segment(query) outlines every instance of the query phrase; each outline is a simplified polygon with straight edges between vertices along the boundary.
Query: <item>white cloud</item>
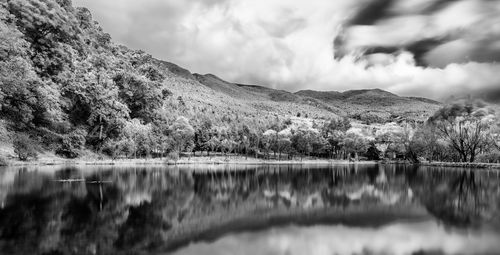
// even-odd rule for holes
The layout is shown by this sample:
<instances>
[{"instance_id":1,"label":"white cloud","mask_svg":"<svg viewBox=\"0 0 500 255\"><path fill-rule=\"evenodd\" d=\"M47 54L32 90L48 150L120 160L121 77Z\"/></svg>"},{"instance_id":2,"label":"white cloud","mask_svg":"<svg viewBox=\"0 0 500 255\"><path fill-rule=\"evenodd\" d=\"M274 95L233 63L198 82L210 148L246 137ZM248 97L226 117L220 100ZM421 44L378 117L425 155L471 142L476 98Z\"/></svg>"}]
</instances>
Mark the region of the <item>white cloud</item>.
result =
<instances>
[{"instance_id":1,"label":"white cloud","mask_svg":"<svg viewBox=\"0 0 500 255\"><path fill-rule=\"evenodd\" d=\"M477 64L451 65L443 69L437 69L416 67L410 56L403 54L399 56L381 55L372 58L372 63L356 63L349 57L339 61L333 59L333 39L345 19L356 11L360 4L369 0L306 1L302 0L197 0L190 1L176 0L75 0L75 4L89 7L96 18L116 41L137 49L143 49L158 58L173 62L194 72L215 74L226 80L241 83L258 84L293 91L303 89L330 90L341 90L376 87L407 95L415 95L439 98L447 94L451 88L455 91L464 91L474 85L473 89L491 86L492 79L477 74L491 75L500 72L499 65ZM360 31L349 31L357 39L352 41L354 46L382 43L389 46L392 41L416 40L423 37L433 36L441 31L448 31L458 25L463 26L476 21L476 16L466 14L479 8L475 0L465 0L453 9L446 9L436 15L432 22L438 24L429 29L429 19L411 12L413 6L429 6L429 0L413 0L414 5L408 4L397 7L400 12L410 12L409 16L386 20L378 26L354 28ZM469 17L457 19L456 15ZM366 68L374 63L374 67Z\"/></svg>"}]
</instances>

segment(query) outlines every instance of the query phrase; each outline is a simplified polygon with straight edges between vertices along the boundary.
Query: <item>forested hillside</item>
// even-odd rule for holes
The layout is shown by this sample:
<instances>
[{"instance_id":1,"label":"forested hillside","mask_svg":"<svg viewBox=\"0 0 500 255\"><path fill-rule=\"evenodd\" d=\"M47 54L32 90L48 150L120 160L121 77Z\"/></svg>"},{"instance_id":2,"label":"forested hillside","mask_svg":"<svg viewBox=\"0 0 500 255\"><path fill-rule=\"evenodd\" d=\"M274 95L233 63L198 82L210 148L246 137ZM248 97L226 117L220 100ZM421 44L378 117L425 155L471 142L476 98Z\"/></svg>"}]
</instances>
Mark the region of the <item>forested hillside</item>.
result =
<instances>
[{"instance_id":1,"label":"forested hillside","mask_svg":"<svg viewBox=\"0 0 500 255\"><path fill-rule=\"evenodd\" d=\"M227 82L216 76L195 74L172 63L156 59L141 50L133 50L113 42L109 34L105 33L86 8L75 8L69 0L3 0L0 4L0 142L0 154L3 158L15 156L22 160L33 158L41 152L53 152L62 157L75 158L89 152L112 157L149 157L169 155L175 159L181 152L197 151L240 154L268 157L284 154L290 157L297 155L345 158L349 155L364 154L368 157L379 158L375 142L383 131L396 125L398 134L403 134L410 125L413 130L420 125L440 107L440 103L428 99L400 97L380 89L340 92L302 91L295 93L267 88L263 86L238 84ZM406 140L398 138L401 144L392 146L395 154L407 154L399 149Z\"/></svg>"}]
</instances>

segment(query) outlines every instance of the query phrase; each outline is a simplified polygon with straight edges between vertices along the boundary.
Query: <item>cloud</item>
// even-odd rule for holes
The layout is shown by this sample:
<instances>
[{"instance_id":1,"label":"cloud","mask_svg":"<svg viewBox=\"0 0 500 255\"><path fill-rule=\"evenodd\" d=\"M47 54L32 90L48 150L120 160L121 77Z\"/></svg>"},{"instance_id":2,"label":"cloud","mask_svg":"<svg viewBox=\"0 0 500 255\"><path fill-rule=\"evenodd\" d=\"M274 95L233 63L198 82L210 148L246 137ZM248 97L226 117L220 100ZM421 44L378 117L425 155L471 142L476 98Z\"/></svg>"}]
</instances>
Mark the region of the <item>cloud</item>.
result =
<instances>
[{"instance_id":1,"label":"cloud","mask_svg":"<svg viewBox=\"0 0 500 255\"><path fill-rule=\"evenodd\" d=\"M208 255L217 254L232 254L236 251L240 254L287 254L291 255L300 254L320 255L335 254L428 254L485 254L496 253L500 248L497 233L469 233L448 231L436 223L430 221L415 223L398 223L378 228L362 228L342 226L289 227L251 233L232 235L220 239L211 244L205 243L197 243L193 244L173 254L181 255L204 254Z\"/></svg>"},{"instance_id":2,"label":"cloud","mask_svg":"<svg viewBox=\"0 0 500 255\"><path fill-rule=\"evenodd\" d=\"M496 16L500 11L497 0L346 0L324 1L282 0L141 0L74 0L75 5L88 7L103 27L115 40L132 48L145 50L154 56L177 64L197 73L212 73L232 82L262 85L292 91L304 89L327 90L343 90L376 87L405 95L414 95L438 98L448 95L450 91L468 93L472 83L477 86L471 89L496 87L491 77L484 77L477 74L491 75L500 72L500 67L494 63L500 55L498 41L500 33Z\"/></svg>"},{"instance_id":3,"label":"cloud","mask_svg":"<svg viewBox=\"0 0 500 255\"><path fill-rule=\"evenodd\" d=\"M391 0L375 0L361 6L353 16L344 23L344 31L337 40L336 51L338 57L342 57L353 52L363 55L374 53L392 51L406 50L412 52L420 65L436 67L443 67L450 63L485 62L495 62L500 60L498 42L500 38L500 30L498 26L500 19L500 0L442 0L438 1L422 0L395 1ZM436 58L436 55L443 56L446 58ZM430 53L434 53L434 56L426 56Z\"/></svg>"}]
</instances>

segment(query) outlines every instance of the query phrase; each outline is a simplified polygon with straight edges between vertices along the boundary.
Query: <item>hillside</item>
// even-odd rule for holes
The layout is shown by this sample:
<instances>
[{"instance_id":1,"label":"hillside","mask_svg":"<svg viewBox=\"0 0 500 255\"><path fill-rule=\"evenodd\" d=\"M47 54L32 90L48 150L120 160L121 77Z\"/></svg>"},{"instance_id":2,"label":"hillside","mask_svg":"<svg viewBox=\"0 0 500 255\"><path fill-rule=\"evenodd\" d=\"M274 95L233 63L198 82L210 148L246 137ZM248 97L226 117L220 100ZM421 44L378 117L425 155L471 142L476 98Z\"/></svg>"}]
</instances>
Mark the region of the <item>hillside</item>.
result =
<instances>
[{"instance_id":1,"label":"hillside","mask_svg":"<svg viewBox=\"0 0 500 255\"><path fill-rule=\"evenodd\" d=\"M424 120L430 116L433 112L440 107L441 103L429 99L413 97L402 97L386 91L378 89L366 89L362 90L352 90L343 92L331 91L323 92L307 90L298 91L294 94L304 97L312 98L316 99L343 110L347 116L354 116L357 114L372 114L386 119L392 117L400 117L417 120Z\"/></svg>"},{"instance_id":2,"label":"hillside","mask_svg":"<svg viewBox=\"0 0 500 255\"><path fill-rule=\"evenodd\" d=\"M223 94L218 98L230 102L237 99L241 104L238 106L247 106L249 111L265 109L271 113L294 116L298 114L309 117L322 119L340 116L354 117L358 114L379 116L382 122L386 121L390 121L395 117L401 117L414 120L422 121L426 119L440 107L441 103L430 99L411 97L401 97L392 93L378 89L352 90L344 92L329 91L325 92L320 91L304 90L293 93L281 90L277 90L263 86L239 84L228 82L212 74L200 75L202 74L194 74L187 80L193 80L218 93ZM208 102L210 98L205 98L205 100L198 100L198 103Z\"/></svg>"},{"instance_id":3,"label":"hillside","mask_svg":"<svg viewBox=\"0 0 500 255\"><path fill-rule=\"evenodd\" d=\"M387 122L404 119L423 121L439 107L439 103L425 99L400 97L382 90L358 90L339 92L300 91L296 93L268 88L266 84L250 85L229 82L212 74L197 74L175 64L154 57L140 50L133 50L118 44L99 26L88 9L72 7L71 1L49 0L10 0L0 3L0 130L3 134L2 151L13 151L12 142L17 139L27 146L40 145L39 151L50 151L66 157L77 157L81 150L88 149L100 154L146 156L155 153L197 149L232 150L237 146L246 146L245 151L249 151L249 142L254 151L269 150L269 145L262 141L264 132L270 129L281 131L299 123L307 123L319 129L324 122L345 117L367 124Z\"/></svg>"}]
</instances>

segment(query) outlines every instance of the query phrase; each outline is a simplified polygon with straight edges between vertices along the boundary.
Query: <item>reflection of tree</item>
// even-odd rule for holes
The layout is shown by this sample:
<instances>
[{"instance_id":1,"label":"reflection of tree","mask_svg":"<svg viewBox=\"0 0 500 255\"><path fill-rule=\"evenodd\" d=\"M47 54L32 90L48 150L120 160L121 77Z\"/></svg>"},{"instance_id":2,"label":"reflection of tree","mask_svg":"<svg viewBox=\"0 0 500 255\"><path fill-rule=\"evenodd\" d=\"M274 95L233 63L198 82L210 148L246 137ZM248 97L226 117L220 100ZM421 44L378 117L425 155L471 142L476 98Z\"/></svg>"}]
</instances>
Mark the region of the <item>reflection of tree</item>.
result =
<instances>
[{"instance_id":1,"label":"reflection of tree","mask_svg":"<svg viewBox=\"0 0 500 255\"><path fill-rule=\"evenodd\" d=\"M472 226L480 224L483 220L499 222L498 205L499 201L498 178L492 178L485 174L477 174L473 171L449 171L437 170L431 173L424 174L420 184L420 196L422 201L430 212L447 224L455 226Z\"/></svg>"},{"instance_id":2,"label":"reflection of tree","mask_svg":"<svg viewBox=\"0 0 500 255\"><path fill-rule=\"evenodd\" d=\"M86 182L61 183L54 180L74 177L72 171L66 171L50 177L34 173L27 178L21 171L20 180L14 181L13 188L7 196L7 205L0 210L0 250L15 254L36 254L46 252L58 252L62 254L109 254L114 252L122 239L131 225L134 233L140 233L141 228L145 234L135 242L148 240L157 233L164 231L170 217L176 214L174 205L181 204L176 197L184 197L191 189L186 175L173 177L167 172L140 171L108 172L85 177ZM156 201L165 201L162 203L150 203L131 201L129 197L138 197L133 194L149 194ZM130 243L122 247L132 247L135 243ZM161 215L160 220L150 215ZM146 220L141 222L141 217Z\"/></svg>"},{"instance_id":3,"label":"reflection of tree","mask_svg":"<svg viewBox=\"0 0 500 255\"><path fill-rule=\"evenodd\" d=\"M390 211L408 208L418 208L418 200L433 214L448 224L467 226L483 220L490 220L498 218L499 199L498 178L480 173L461 171L420 170L396 166L353 167L348 165L329 169L309 167L281 167L268 166L245 170L200 173L187 171L173 172L161 170L132 169L124 171L102 171L90 174L74 170L62 171L51 177L38 173L20 172L9 186L5 207L0 210L0 249L15 254L58 251L63 254L89 254L132 253L176 244L202 237L203 233L222 234L226 231L237 230L255 221L268 222L303 222L313 218L316 212L328 212L326 217L335 217L353 212L371 212L372 208L385 208ZM87 182L58 183L52 179L77 179L84 178Z\"/></svg>"}]
</instances>

